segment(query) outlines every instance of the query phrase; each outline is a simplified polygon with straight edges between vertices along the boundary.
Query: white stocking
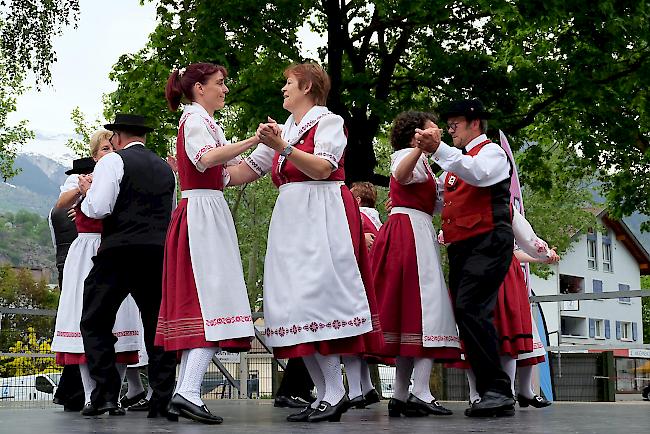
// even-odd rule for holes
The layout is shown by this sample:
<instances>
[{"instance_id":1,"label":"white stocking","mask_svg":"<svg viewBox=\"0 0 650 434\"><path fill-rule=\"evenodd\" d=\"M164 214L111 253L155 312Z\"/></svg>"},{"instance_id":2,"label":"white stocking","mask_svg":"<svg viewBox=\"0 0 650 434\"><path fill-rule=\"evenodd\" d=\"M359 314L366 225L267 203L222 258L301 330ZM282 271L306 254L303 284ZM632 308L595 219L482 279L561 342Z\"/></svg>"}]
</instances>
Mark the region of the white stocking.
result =
<instances>
[{"instance_id":1,"label":"white stocking","mask_svg":"<svg viewBox=\"0 0 650 434\"><path fill-rule=\"evenodd\" d=\"M519 367L517 370L519 377L519 394L526 398L531 399L534 397L535 393L533 390L532 377L533 379L533 365Z\"/></svg>"},{"instance_id":2,"label":"white stocking","mask_svg":"<svg viewBox=\"0 0 650 434\"><path fill-rule=\"evenodd\" d=\"M508 355L501 355L500 358L501 362L501 366L504 371L509 376L511 383L511 390L514 397L515 392L515 388L514 386L515 382L516 366L516 359L515 359Z\"/></svg>"},{"instance_id":3,"label":"white stocking","mask_svg":"<svg viewBox=\"0 0 650 434\"><path fill-rule=\"evenodd\" d=\"M351 399L356 397L361 396L362 392L361 385L361 371L362 369L361 358L357 356L343 356L342 359L345 369L346 374L348 382L348 394Z\"/></svg>"},{"instance_id":4,"label":"white stocking","mask_svg":"<svg viewBox=\"0 0 650 434\"><path fill-rule=\"evenodd\" d=\"M322 355L318 353L315 353L315 357L322 371L325 382L325 395L323 399L324 401L333 405L338 404L341 399L345 396L345 389L341 370L340 355Z\"/></svg>"},{"instance_id":5,"label":"white stocking","mask_svg":"<svg viewBox=\"0 0 650 434\"><path fill-rule=\"evenodd\" d=\"M187 357L190 351L186 350L182 352L178 376L176 382L175 388L173 394L179 393L178 392L178 390L181 383L181 379L182 379L185 373L185 369L187 365Z\"/></svg>"},{"instance_id":6,"label":"white stocking","mask_svg":"<svg viewBox=\"0 0 650 434\"><path fill-rule=\"evenodd\" d=\"M126 378L128 383L127 398L131 398L145 391L141 380L139 368L127 368L126 374Z\"/></svg>"},{"instance_id":7,"label":"white stocking","mask_svg":"<svg viewBox=\"0 0 650 434\"><path fill-rule=\"evenodd\" d=\"M374 389L374 384L373 386L368 363L364 359L360 359L361 361L361 382L362 392L364 396L368 393Z\"/></svg>"},{"instance_id":8,"label":"white stocking","mask_svg":"<svg viewBox=\"0 0 650 434\"><path fill-rule=\"evenodd\" d=\"M425 402L429 403L433 401L434 398L430 390L430 378L433 362L433 360L428 358L414 358L414 367L413 372L414 376L413 395Z\"/></svg>"},{"instance_id":9,"label":"white stocking","mask_svg":"<svg viewBox=\"0 0 650 434\"><path fill-rule=\"evenodd\" d=\"M303 356L303 360L305 365L316 388L316 399L311 405L312 408L317 408L319 404L323 399L325 395L325 380L323 374L319 365L314 355L307 356Z\"/></svg>"},{"instance_id":10,"label":"white stocking","mask_svg":"<svg viewBox=\"0 0 650 434\"><path fill-rule=\"evenodd\" d=\"M197 348L184 351L188 352L187 361L183 377L179 379L180 383L177 393L189 401L198 406L203 406L204 404L200 396L201 383L214 354L218 351L218 347L211 347L207 348Z\"/></svg>"},{"instance_id":11,"label":"white stocking","mask_svg":"<svg viewBox=\"0 0 650 434\"><path fill-rule=\"evenodd\" d=\"M477 391L476 382L476 378L471 368L466 369L466 374L468 382L469 388L469 396L470 404L480 400L480 396Z\"/></svg>"},{"instance_id":12,"label":"white stocking","mask_svg":"<svg viewBox=\"0 0 650 434\"><path fill-rule=\"evenodd\" d=\"M91 396L92 392L95 388L96 384L95 380L90 376L89 369L87 364L79 364L79 368L81 376L84 391L85 399L85 403L91 402Z\"/></svg>"}]
</instances>

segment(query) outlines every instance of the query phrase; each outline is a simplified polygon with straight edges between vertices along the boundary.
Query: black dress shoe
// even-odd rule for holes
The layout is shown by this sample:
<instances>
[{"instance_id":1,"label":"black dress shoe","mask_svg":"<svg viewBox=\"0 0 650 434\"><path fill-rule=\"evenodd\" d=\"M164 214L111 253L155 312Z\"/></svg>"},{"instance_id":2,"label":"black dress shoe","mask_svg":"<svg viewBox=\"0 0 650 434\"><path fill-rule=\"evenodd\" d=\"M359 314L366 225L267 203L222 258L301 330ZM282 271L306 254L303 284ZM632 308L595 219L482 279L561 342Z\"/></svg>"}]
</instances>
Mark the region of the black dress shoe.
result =
<instances>
[{"instance_id":1,"label":"black dress shoe","mask_svg":"<svg viewBox=\"0 0 650 434\"><path fill-rule=\"evenodd\" d=\"M538 395L534 395L533 398L527 398L522 395L518 395L517 400L520 407L524 408L530 406L537 408L541 408L546 407L551 405L553 403Z\"/></svg>"},{"instance_id":2,"label":"black dress shoe","mask_svg":"<svg viewBox=\"0 0 650 434\"><path fill-rule=\"evenodd\" d=\"M172 397L168 412L172 413L177 410L180 415L205 424L221 424L224 420L219 416L213 415L205 405L199 406L189 401L179 394L177 393Z\"/></svg>"},{"instance_id":3,"label":"black dress shoe","mask_svg":"<svg viewBox=\"0 0 650 434\"><path fill-rule=\"evenodd\" d=\"M274 407L291 408L304 408L309 406L311 403L307 401L300 397L292 396L276 396L274 403Z\"/></svg>"},{"instance_id":4,"label":"black dress shoe","mask_svg":"<svg viewBox=\"0 0 650 434\"><path fill-rule=\"evenodd\" d=\"M118 408L116 409L112 409L108 411L109 415L112 416L125 416L126 414L126 410L123 408Z\"/></svg>"},{"instance_id":5,"label":"black dress shoe","mask_svg":"<svg viewBox=\"0 0 650 434\"><path fill-rule=\"evenodd\" d=\"M399 417L403 415L406 417L422 417L428 414L424 413L413 407L408 406L406 402L399 400L395 398L391 398L388 403L388 407L389 417Z\"/></svg>"},{"instance_id":6,"label":"black dress shoe","mask_svg":"<svg viewBox=\"0 0 650 434\"><path fill-rule=\"evenodd\" d=\"M339 422L342 414L349 408L349 400L346 394L344 395L337 404L333 405L325 401L321 401L317 408L308 416L308 422L320 422L326 420L332 422Z\"/></svg>"},{"instance_id":7,"label":"black dress shoe","mask_svg":"<svg viewBox=\"0 0 650 434\"><path fill-rule=\"evenodd\" d=\"M150 405L149 401L145 398L140 400L137 403L130 406L128 408L129 411L149 411L150 407Z\"/></svg>"},{"instance_id":8,"label":"black dress shoe","mask_svg":"<svg viewBox=\"0 0 650 434\"><path fill-rule=\"evenodd\" d=\"M108 411L117 410L119 407L117 403L108 401L101 404L94 404L90 402L85 405L81 411L82 416L97 416L103 414Z\"/></svg>"},{"instance_id":9,"label":"black dress shoe","mask_svg":"<svg viewBox=\"0 0 650 434\"><path fill-rule=\"evenodd\" d=\"M307 422L308 420L309 415L311 415L314 411L314 409L310 407L307 407L297 413L292 414L288 416L287 416L286 420L290 422Z\"/></svg>"},{"instance_id":10,"label":"black dress shoe","mask_svg":"<svg viewBox=\"0 0 650 434\"><path fill-rule=\"evenodd\" d=\"M365 406L370 405L375 403L379 403L381 399L378 393L374 388L364 395Z\"/></svg>"},{"instance_id":11,"label":"black dress shoe","mask_svg":"<svg viewBox=\"0 0 650 434\"><path fill-rule=\"evenodd\" d=\"M349 408L353 408L362 409L366 407L366 402L363 396L361 395L348 400L348 404Z\"/></svg>"},{"instance_id":12,"label":"black dress shoe","mask_svg":"<svg viewBox=\"0 0 650 434\"><path fill-rule=\"evenodd\" d=\"M120 404L122 408L128 408L137 403L141 400L145 398L147 394L146 391L144 391L140 393L129 399L127 395L123 396L120 400Z\"/></svg>"},{"instance_id":13,"label":"black dress shoe","mask_svg":"<svg viewBox=\"0 0 650 434\"><path fill-rule=\"evenodd\" d=\"M414 411L418 411L427 415L451 415L454 413L452 411L442 406L435 398L430 402L426 402L418 398L411 393L406 403L407 407L407 411L409 410Z\"/></svg>"},{"instance_id":14,"label":"black dress shoe","mask_svg":"<svg viewBox=\"0 0 650 434\"><path fill-rule=\"evenodd\" d=\"M148 403L148 411L147 418L156 418L159 416L166 417L169 421L176 422L178 421L179 415L178 411L172 411L176 409L171 405L171 401L164 404L153 397Z\"/></svg>"},{"instance_id":15,"label":"black dress shoe","mask_svg":"<svg viewBox=\"0 0 650 434\"><path fill-rule=\"evenodd\" d=\"M465 411L465 415L469 417L495 417L513 416L515 400L510 396L494 391L488 391L478 400L473 403L470 408Z\"/></svg>"}]
</instances>

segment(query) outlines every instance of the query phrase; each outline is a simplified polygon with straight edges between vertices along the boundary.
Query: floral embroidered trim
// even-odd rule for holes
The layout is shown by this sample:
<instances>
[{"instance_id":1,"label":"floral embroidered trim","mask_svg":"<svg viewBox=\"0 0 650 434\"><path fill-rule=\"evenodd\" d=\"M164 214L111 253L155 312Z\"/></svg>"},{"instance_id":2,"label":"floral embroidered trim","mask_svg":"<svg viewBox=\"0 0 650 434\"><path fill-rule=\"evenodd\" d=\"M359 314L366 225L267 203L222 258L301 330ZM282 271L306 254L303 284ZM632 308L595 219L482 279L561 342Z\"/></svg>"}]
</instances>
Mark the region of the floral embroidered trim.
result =
<instances>
[{"instance_id":1,"label":"floral embroidered trim","mask_svg":"<svg viewBox=\"0 0 650 434\"><path fill-rule=\"evenodd\" d=\"M321 157L328 161L332 164L337 168L338 168L338 160L337 160L335 155L331 153L323 151L314 152L315 157L316 156Z\"/></svg>"},{"instance_id":2,"label":"floral embroidered trim","mask_svg":"<svg viewBox=\"0 0 650 434\"><path fill-rule=\"evenodd\" d=\"M423 337L423 341L428 342L448 342L446 341L455 342L460 342L460 341L459 337L455 336L450 336L430 335L426 335L424 336Z\"/></svg>"},{"instance_id":3,"label":"floral embroidered trim","mask_svg":"<svg viewBox=\"0 0 650 434\"><path fill-rule=\"evenodd\" d=\"M206 145L198 151L193 160L193 163L196 165L202 156L210 150L215 148L217 147L213 144L208 144L210 145Z\"/></svg>"},{"instance_id":4,"label":"floral embroidered trim","mask_svg":"<svg viewBox=\"0 0 650 434\"><path fill-rule=\"evenodd\" d=\"M424 342L456 342L460 343L459 337L455 336L429 335L422 335L415 333L404 333L384 332L384 339L386 343L416 344L420 345Z\"/></svg>"},{"instance_id":5,"label":"floral embroidered trim","mask_svg":"<svg viewBox=\"0 0 650 434\"><path fill-rule=\"evenodd\" d=\"M210 327L212 326L233 324L236 323L245 323L252 322L252 315L236 315L238 316L222 317L206 320L205 321L205 325Z\"/></svg>"},{"instance_id":6,"label":"floral embroidered trim","mask_svg":"<svg viewBox=\"0 0 650 434\"><path fill-rule=\"evenodd\" d=\"M117 337L132 336L137 336L140 334L138 330L128 330L124 331L120 331L112 334ZM81 332L73 332L61 331L57 331L57 336L71 338L75 338L82 337Z\"/></svg>"},{"instance_id":7,"label":"floral embroidered trim","mask_svg":"<svg viewBox=\"0 0 650 434\"><path fill-rule=\"evenodd\" d=\"M276 329L266 328L263 334L268 337L275 335L282 337L291 334L295 335L301 332L310 332L315 333L323 329L328 328L336 330L346 327L359 327L368 322L367 318L354 317L356 318L348 321L344 320L334 320L327 323L318 322L314 321L301 326L296 324L286 327L280 327Z\"/></svg>"},{"instance_id":8,"label":"floral embroidered trim","mask_svg":"<svg viewBox=\"0 0 650 434\"><path fill-rule=\"evenodd\" d=\"M288 144L292 146L297 144L304 134L326 116L334 114L329 111L324 113L306 123L300 128L294 137L287 141ZM287 159L281 155L279 155L277 163L277 171L278 175L282 176L281 172L284 161Z\"/></svg>"},{"instance_id":9,"label":"floral embroidered trim","mask_svg":"<svg viewBox=\"0 0 650 434\"><path fill-rule=\"evenodd\" d=\"M540 349L544 348L544 345L540 342L534 342L533 345L533 350Z\"/></svg>"},{"instance_id":10,"label":"floral embroidered trim","mask_svg":"<svg viewBox=\"0 0 650 434\"><path fill-rule=\"evenodd\" d=\"M264 172L259 164L253 160L250 156L247 156L244 160L244 162L260 176L260 177L264 175Z\"/></svg>"},{"instance_id":11,"label":"floral embroidered trim","mask_svg":"<svg viewBox=\"0 0 650 434\"><path fill-rule=\"evenodd\" d=\"M81 333L79 332L73 332L57 331L57 336L73 338L76 337L81 337Z\"/></svg>"}]
</instances>

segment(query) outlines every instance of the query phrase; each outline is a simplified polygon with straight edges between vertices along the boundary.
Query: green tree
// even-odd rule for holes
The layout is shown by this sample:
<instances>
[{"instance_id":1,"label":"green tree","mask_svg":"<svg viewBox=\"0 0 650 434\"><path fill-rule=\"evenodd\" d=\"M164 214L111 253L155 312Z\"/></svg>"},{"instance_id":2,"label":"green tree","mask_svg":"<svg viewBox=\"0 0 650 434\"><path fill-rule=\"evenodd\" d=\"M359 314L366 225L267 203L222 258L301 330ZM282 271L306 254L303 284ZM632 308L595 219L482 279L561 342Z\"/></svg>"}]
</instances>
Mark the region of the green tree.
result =
<instances>
[{"instance_id":1,"label":"green tree","mask_svg":"<svg viewBox=\"0 0 650 434\"><path fill-rule=\"evenodd\" d=\"M422 4L389 0L339 2L333 0L290 2L223 0L217 8L208 0L158 0L158 24L145 50L120 57L111 77L119 82L118 90L107 97L107 119L117 110L145 112L156 121L157 130L151 139L151 147L165 154L175 133L178 116L166 110L163 95L164 84L172 68L198 61L214 61L228 66L231 79L230 103L236 116L226 127L235 135L243 135L269 115L283 119L278 90L282 81L281 70L290 62L304 61L297 32L305 23L327 42L318 49L318 60L326 65L333 81L328 106L346 119L350 134L345 167L349 181L362 179L385 183L386 178L373 173L377 162L373 149L375 136L399 111L409 108L437 109L448 99L479 96L496 115L492 125L503 130L517 143L532 140L525 152L530 167L539 175L552 147L561 150L565 169L580 178L580 173L594 173L601 181L614 217L636 209L650 215L650 200L647 96L650 82L650 9L648 1L610 0L558 2L518 1L439 1ZM528 185L545 188L555 181L531 175Z\"/></svg>"},{"instance_id":2,"label":"green tree","mask_svg":"<svg viewBox=\"0 0 650 434\"><path fill-rule=\"evenodd\" d=\"M642 318L643 326L644 344L650 343L650 297L644 297L642 300ZM650 276L646 275L647 276L641 276L641 289L650 290Z\"/></svg>"}]
</instances>

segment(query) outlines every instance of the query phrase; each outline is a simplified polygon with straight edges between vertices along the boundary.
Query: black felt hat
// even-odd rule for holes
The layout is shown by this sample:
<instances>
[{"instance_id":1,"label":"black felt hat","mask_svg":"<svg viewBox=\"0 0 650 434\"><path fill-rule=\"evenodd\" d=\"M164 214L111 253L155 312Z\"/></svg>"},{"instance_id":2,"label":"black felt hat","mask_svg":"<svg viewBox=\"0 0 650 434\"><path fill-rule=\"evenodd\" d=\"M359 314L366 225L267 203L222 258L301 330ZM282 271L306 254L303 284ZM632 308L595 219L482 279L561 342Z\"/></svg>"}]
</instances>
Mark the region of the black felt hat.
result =
<instances>
[{"instance_id":1,"label":"black felt hat","mask_svg":"<svg viewBox=\"0 0 650 434\"><path fill-rule=\"evenodd\" d=\"M86 157L82 158L73 160L73 168L64 173L68 175L75 174L88 174L93 172L95 165L95 161L90 157Z\"/></svg>"},{"instance_id":2,"label":"black felt hat","mask_svg":"<svg viewBox=\"0 0 650 434\"><path fill-rule=\"evenodd\" d=\"M135 114L129 114L117 113L114 122L109 124L104 125L104 128L111 131L127 131L147 133L154 130L147 123L147 118L143 116Z\"/></svg>"},{"instance_id":3,"label":"black felt hat","mask_svg":"<svg viewBox=\"0 0 650 434\"><path fill-rule=\"evenodd\" d=\"M482 119L489 119L492 115L485 110L483 103L477 99L468 99L464 100L452 101L448 106L446 110L441 113L441 119L446 122L448 118L458 116L464 116L467 120Z\"/></svg>"}]
</instances>

